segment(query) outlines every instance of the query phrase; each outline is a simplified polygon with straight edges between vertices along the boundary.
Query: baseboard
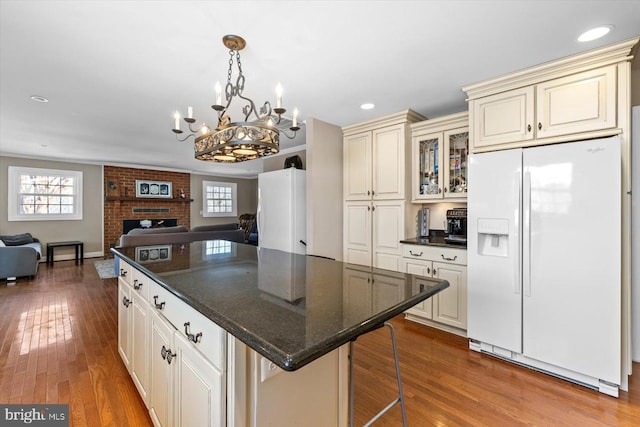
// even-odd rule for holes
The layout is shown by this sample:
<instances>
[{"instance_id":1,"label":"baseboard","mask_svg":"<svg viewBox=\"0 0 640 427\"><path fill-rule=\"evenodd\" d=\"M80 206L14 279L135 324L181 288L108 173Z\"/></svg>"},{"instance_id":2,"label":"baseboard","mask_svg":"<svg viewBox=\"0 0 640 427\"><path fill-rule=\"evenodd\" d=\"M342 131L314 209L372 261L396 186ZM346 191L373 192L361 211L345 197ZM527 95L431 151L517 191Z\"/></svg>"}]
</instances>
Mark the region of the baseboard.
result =
<instances>
[{"instance_id":1,"label":"baseboard","mask_svg":"<svg viewBox=\"0 0 640 427\"><path fill-rule=\"evenodd\" d=\"M68 254L54 255L54 262L56 261L75 260L75 253L72 252ZM91 258L95 258L104 257L104 251L97 251L93 252L84 252L84 259ZM46 263L46 258L44 255L39 262L42 263Z\"/></svg>"}]
</instances>

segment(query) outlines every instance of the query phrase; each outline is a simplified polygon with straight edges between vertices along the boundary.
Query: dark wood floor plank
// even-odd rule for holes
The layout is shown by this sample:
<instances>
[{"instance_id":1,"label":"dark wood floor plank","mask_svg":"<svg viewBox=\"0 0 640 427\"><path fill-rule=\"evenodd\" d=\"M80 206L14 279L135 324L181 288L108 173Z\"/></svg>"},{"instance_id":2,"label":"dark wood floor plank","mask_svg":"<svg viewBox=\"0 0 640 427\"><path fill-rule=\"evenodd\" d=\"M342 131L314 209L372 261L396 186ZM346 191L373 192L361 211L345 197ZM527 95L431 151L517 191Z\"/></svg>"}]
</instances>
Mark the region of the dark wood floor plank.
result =
<instances>
[{"instance_id":1,"label":"dark wood floor plank","mask_svg":"<svg viewBox=\"0 0 640 427\"><path fill-rule=\"evenodd\" d=\"M73 261L63 261L51 266L42 266L34 280L22 279L13 287L0 283L0 403L69 403L72 426L152 426L148 412L117 352L117 279L100 280L91 262L76 266ZM640 364L635 364L629 392L621 392L618 400L592 390L487 356L469 350L466 339L398 318L392 321L396 328L400 360L409 426L638 426L640 418ZM397 390L389 334L385 327L359 338L355 345L355 406L356 425L361 425L396 397ZM375 427L395 427L401 425L400 408L396 406L376 423Z\"/></svg>"}]
</instances>

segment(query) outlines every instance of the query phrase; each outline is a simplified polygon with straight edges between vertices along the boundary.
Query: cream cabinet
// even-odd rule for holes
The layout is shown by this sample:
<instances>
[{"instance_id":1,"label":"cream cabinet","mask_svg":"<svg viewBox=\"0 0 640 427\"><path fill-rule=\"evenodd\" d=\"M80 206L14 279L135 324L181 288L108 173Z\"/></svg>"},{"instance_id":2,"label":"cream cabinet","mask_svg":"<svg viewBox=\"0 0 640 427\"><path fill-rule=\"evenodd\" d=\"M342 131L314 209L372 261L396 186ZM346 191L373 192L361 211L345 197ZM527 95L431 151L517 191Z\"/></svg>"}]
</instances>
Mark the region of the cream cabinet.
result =
<instances>
[{"instance_id":1,"label":"cream cabinet","mask_svg":"<svg viewBox=\"0 0 640 427\"><path fill-rule=\"evenodd\" d=\"M544 80L544 75L534 84L518 88L499 92L490 95L470 98L469 105L471 129L471 149L475 152L567 141L609 135L617 133L617 68L615 64L575 73L557 78Z\"/></svg>"},{"instance_id":2,"label":"cream cabinet","mask_svg":"<svg viewBox=\"0 0 640 427\"><path fill-rule=\"evenodd\" d=\"M148 407L149 373L148 357L149 337L149 327L148 316L149 306L146 300L131 287L126 279L127 275L122 274L118 280L118 351L133 380L144 402Z\"/></svg>"},{"instance_id":3,"label":"cream cabinet","mask_svg":"<svg viewBox=\"0 0 640 427\"><path fill-rule=\"evenodd\" d=\"M344 262L369 266L397 271L401 270L402 249L400 242L405 236L405 215L406 209L404 200L391 200L369 202L363 201L345 202L344 217Z\"/></svg>"},{"instance_id":4,"label":"cream cabinet","mask_svg":"<svg viewBox=\"0 0 640 427\"><path fill-rule=\"evenodd\" d=\"M446 289L420 304L413 307L405 313L407 319L412 320L462 335L466 334L467 320L467 291L466 250L454 248L403 244L403 271L414 274L448 280L450 286ZM418 281L413 286L421 286Z\"/></svg>"},{"instance_id":5,"label":"cream cabinet","mask_svg":"<svg viewBox=\"0 0 640 427\"><path fill-rule=\"evenodd\" d=\"M344 137L344 194L345 200L384 200L405 198L405 155L407 136L406 124L397 124L379 129L369 130Z\"/></svg>"},{"instance_id":6,"label":"cream cabinet","mask_svg":"<svg viewBox=\"0 0 640 427\"><path fill-rule=\"evenodd\" d=\"M226 358L226 333L220 328L139 271L120 259L121 271L119 280L118 339L119 352L143 400L149 409L155 427L178 426L220 426L226 424L226 378L225 374Z\"/></svg>"},{"instance_id":7,"label":"cream cabinet","mask_svg":"<svg viewBox=\"0 0 640 427\"><path fill-rule=\"evenodd\" d=\"M426 118L410 110L398 113L343 128L343 196L344 200L343 231L343 261L350 263L400 271L402 253L399 241L405 237L408 211L406 193L410 184L410 151L409 124Z\"/></svg>"},{"instance_id":8,"label":"cream cabinet","mask_svg":"<svg viewBox=\"0 0 640 427\"><path fill-rule=\"evenodd\" d=\"M413 203L421 203L446 199L452 201L465 201L467 193L467 159L469 148L468 112L464 112L411 124L412 143L411 156L411 182L412 188L411 197Z\"/></svg>"}]
</instances>

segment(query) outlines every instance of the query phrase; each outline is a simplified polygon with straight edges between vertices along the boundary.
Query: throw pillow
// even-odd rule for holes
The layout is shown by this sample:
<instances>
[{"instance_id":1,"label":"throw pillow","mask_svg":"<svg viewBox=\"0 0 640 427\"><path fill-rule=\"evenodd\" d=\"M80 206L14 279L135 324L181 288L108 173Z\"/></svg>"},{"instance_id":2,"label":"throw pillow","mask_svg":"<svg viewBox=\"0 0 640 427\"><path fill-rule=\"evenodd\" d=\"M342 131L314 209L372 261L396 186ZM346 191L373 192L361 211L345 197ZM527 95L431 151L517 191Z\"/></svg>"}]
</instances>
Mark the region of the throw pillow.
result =
<instances>
[{"instance_id":1,"label":"throw pillow","mask_svg":"<svg viewBox=\"0 0 640 427\"><path fill-rule=\"evenodd\" d=\"M0 247L5 247L6 246L2 240L0 240Z\"/></svg>"},{"instance_id":2,"label":"throw pillow","mask_svg":"<svg viewBox=\"0 0 640 427\"><path fill-rule=\"evenodd\" d=\"M0 236L0 240L2 240L6 246L17 246L34 242L32 235L29 233L20 234L11 236Z\"/></svg>"}]
</instances>

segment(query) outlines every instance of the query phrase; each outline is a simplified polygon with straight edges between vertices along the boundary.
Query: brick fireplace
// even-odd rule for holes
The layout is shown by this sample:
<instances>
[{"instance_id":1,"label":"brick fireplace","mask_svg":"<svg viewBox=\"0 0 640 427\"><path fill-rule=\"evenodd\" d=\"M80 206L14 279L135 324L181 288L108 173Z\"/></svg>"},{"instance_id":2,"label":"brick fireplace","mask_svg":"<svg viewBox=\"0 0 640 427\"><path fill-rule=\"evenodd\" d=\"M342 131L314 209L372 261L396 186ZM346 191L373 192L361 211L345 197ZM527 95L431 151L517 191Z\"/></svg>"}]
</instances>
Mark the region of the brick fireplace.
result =
<instances>
[{"instance_id":1,"label":"brick fireplace","mask_svg":"<svg viewBox=\"0 0 640 427\"><path fill-rule=\"evenodd\" d=\"M123 231L124 220L148 220L155 222L168 218L175 219L177 224L190 228L191 205L190 200L191 191L190 186L190 174L184 173L109 166L104 166L104 185L105 191L104 214L104 249L105 255L110 256L109 248L116 244ZM163 181L172 183L173 198L136 197L135 180ZM185 199L178 196L181 190L185 193Z\"/></svg>"}]
</instances>

